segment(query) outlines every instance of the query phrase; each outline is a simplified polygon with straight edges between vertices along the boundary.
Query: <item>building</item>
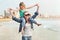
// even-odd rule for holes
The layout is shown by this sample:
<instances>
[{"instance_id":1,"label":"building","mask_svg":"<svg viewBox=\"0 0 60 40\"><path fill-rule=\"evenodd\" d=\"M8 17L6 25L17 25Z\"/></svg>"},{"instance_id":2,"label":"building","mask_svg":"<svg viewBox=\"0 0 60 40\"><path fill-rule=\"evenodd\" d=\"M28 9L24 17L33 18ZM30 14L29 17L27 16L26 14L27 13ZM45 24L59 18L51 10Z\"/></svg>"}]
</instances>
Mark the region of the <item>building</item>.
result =
<instances>
[{"instance_id":1,"label":"building","mask_svg":"<svg viewBox=\"0 0 60 40\"><path fill-rule=\"evenodd\" d=\"M3 15L0 15L0 18L4 18Z\"/></svg>"},{"instance_id":2,"label":"building","mask_svg":"<svg viewBox=\"0 0 60 40\"><path fill-rule=\"evenodd\" d=\"M4 10L4 18L11 18L11 15L8 9L6 10Z\"/></svg>"}]
</instances>

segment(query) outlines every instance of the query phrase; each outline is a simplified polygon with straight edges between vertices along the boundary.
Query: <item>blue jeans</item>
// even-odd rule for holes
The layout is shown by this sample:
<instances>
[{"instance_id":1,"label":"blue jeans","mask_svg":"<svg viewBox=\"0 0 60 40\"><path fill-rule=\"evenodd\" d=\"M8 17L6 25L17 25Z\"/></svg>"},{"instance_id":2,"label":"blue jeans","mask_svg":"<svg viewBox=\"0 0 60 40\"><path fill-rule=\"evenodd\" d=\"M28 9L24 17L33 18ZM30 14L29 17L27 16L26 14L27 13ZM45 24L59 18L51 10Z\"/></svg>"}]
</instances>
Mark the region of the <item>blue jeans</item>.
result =
<instances>
[{"instance_id":1,"label":"blue jeans","mask_svg":"<svg viewBox=\"0 0 60 40\"><path fill-rule=\"evenodd\" d=\"M17 22L20 23L19 32L21 32L23 26L24 28L25 25L25 21L24 17L20 17L20 19L17 18L13 16L12 19Z\"/></svg>"},{"instance_id":2,"label":"blue jeans","mask_svg":"<svg viewBox=\"0 0 60 40\"><path fill-rule=\"evenodd\" d=\"M31 36L22 36L22 40L32 40Z\"/></svg>"},{"instance_id":3,"label":"blue jeans","mask_svg":"<svg viewBox=\"0 0 60 40\"><path fill-rule=\"evenodd\" d=\"M13 16L12 19L17 22L20 23L19 32L21 32L22 27L24 27L26 22L24 18L25 17L20 17L20 19L17 18ZM36 13L31 17L30 18L29 20L31 24L31 28L33 29L33 23L37 24L35 23L38 23L34 20L38 14L38 12L34 12Z\"/></svg>"},{"instance_id":4,"label":"blue jeans","mask_svg":"<svg viewBox=\"0 0 60 40\"><path fill-rule=\"evenodd\" d=\"M21 32L22 28L22 26L23 28L25 24L25 20L24 17L20 17L21 23L20 22L19 32Z\"/></svg>"}]
</instances>

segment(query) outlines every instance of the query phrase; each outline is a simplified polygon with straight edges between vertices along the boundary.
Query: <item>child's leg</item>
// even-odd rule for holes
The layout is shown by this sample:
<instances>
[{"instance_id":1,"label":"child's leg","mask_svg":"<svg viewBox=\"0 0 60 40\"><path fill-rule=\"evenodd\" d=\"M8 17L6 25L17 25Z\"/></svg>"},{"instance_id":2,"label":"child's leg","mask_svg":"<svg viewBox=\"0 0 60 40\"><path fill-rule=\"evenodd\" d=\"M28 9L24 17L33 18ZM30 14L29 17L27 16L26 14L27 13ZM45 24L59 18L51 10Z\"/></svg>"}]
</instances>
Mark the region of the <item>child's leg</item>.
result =
<instances>
[{"instance_id":1,"label":"child's leg","mask_svg":"<svg viewBox=\"0 0 60 40\"><path fill-rule=\"evenodd\" d=\"M22 23L20 23L19 30L20 33L22 29Z\"/></svg>"},{"instance_id":2,"label":"child's leg","mask_svg":"<svg viewBox=\"0 0 60 40\"><path fill-rule=\"evenodd\" d=\"M25 25L25 19L23 17L19 19L13 16L12 19L17 22L20 23L19 32L21 32L23 26L24 28Z\"/></svg>"},{"instance_id":3,"label":"child's leg","mask_svg":"<svg viewBox=\"0 0 60 40\"><path fill-rule=\"evenodd\" d=\"M31 28L34 29L33 24L33 23L36 24L38 23L32 18L28 19L31 21Z\"/></svg>"},{"instance_id":4,"label":"child's leg","mask_svg":"<svg viewBox=\"0 0 60 40\"><path fill-rule=\"evenodd\" d=\"M22 27L26 26L25 25L25 18L23 16L22 20L21 24L22 22Z\"/></svg>"},{"instance_id":5,"label":"child's leg","mask_svg":"<svg viewBox=\"0 0 60 40\"><path fill-rule=\"evenodd\" d=\"M25 24L25 20L26 19L22 18L21 19L22 22L20 23L19 32L21 32L23 26L24 28Z\"/></svg>"},{"instance_id":6,"label":"child's leg","mask_svg":"<svg viewBox=\"0 0 60 40\"><path fill-rule=\"evenodd\" d=\"M30 21L35 24L38 23L32 18L31 17Z\"/></svg>"},{"instance_id":7,"label":"child's leg","mask_svg":"<svg viewBox=\"0 0 60 40\"><path fill-rule=\"evenodd\" d=\"M21 19L17 18L13 16L12 19L17 22L20 23L21 23Z\"/></svg>"}]
</instances>

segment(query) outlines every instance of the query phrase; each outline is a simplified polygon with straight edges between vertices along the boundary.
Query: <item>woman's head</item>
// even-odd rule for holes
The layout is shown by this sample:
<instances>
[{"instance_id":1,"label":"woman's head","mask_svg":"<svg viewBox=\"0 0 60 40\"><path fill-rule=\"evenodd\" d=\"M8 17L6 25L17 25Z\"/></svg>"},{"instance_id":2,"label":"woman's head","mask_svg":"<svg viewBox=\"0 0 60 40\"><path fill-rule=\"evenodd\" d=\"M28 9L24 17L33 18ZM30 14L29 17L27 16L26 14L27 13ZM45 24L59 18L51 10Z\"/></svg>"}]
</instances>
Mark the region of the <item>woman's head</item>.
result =
<instances>
[{"instance_id":1,"label":"woman's head","mask_svg":"<svg viewBox=\"0 0 60 40\"><path fill-rule=\"evenodd\" d=\"M25 19L28 20L31 16L31 15L27 10L24 14Z\"/></svg>"},{"instance_id":2,"label":"woman's head","mask_svg":"<svg viewBox=\"0 0 60 40\"><path fill-rule=\"evenodd\" d=\"M25 9L25 5L24 2L20 2L19 6L20 8L21 9Z\"/></svg>"}]
</instances>

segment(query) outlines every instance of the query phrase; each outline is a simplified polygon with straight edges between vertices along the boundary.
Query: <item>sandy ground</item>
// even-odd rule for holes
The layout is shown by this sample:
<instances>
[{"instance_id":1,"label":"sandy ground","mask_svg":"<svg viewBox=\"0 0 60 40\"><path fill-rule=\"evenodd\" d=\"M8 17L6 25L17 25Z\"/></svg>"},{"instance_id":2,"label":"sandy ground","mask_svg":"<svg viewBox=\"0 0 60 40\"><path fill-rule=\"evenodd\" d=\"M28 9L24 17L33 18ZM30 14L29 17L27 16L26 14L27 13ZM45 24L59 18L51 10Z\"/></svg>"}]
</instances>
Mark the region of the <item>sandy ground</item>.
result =
<instances>
[{"instance_id":1,"label":"sandy ground","mask_svg":"<svg viewBox=\"0 0 60 40\"><path fill-rule=\"evenodd\" d=\"M50 31L52 30L45 29L41 27L38 27L35 25L33 25L37 27L34 27L35 30L34 30L32 34L34 34L32 36L32 40L60 40L60 32ZM18 27L10 27L6 26L8 27L1 25L0 26L0 40L21 40L21 35L22 37L21 33L18 33Z\"/></svg>"}]
</instances>

